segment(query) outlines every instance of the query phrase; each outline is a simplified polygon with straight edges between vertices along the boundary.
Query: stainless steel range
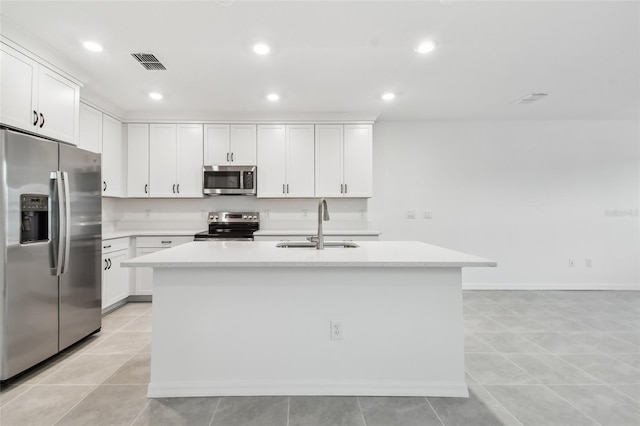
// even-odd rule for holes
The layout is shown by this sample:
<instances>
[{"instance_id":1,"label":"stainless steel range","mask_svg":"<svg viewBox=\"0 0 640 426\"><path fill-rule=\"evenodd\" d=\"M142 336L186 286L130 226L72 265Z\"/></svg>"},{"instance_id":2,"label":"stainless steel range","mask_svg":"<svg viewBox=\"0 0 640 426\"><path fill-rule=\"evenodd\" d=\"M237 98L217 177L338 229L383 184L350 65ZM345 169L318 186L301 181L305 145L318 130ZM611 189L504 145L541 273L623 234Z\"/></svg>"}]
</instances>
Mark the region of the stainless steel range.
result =
<instances>
[{"instance_id":1,"label":"stainless steel range","mask_svg":"<svg viewBox=\"0 0 640 426\"><path fill-rule=\"evenodd\" d=\"M194 241L224 240L229 241L254 241L253 232L259 230L259 212L210 212L208 215L208 230L195 235Z\"/></svg>"}]
</instances>

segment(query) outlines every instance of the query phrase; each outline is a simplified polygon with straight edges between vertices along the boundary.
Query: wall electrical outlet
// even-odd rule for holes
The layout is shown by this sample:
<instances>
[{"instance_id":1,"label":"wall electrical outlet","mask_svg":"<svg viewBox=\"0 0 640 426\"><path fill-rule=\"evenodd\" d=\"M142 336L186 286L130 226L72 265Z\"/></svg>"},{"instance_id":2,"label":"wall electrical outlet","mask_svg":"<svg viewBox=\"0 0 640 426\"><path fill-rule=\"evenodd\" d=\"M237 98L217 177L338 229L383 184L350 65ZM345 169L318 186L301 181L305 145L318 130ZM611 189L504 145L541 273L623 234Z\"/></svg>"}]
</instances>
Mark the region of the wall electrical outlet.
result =
<instances>
[{"instance_id":1,"label":"wall electrical outlet","mask_svg":"<svg viewBox=\"0 0 640 426\"><path fill-rule=\"evenodd\" d=\"M145 217L150 217L151 210L150 209L146 209L144 210L145 212Z\"/></svg>"},{"instance_id":2,"label":"wall electrical outlet","mask_svg":"<svg viewBox=\"0 0 640 426\"><path fill-rule=\"evenodd\" d=\"M592 259L590 258L586 258L585 261L585 267L590 268L592 267Z\"/></svg>"},{"instance_id":3,"label":"wall electrical outlet","mask_svg":"<svg viewBox=\"0 0 640 426\"><path fill-rule=\"evenodd\" d=\"M343 322L339 320L331 320L330 323L330 332L331 340L342 340L344 339L344 335Z\"/></svg>"},{"instance_id":4,"label":"wall electrical outlet","mask_svg":"<svg viewBox=\"0 0 640 426\"><path fill-rule=\"evenodd\" d=\"M303 209L302 211L303 217L307 217L308 215L308 211L307 209Z\"/></svg>"},{"instance_id":5,"label":"wall electrical outlet","mask_svg":"<svg viewBox=\"0 0 640 426\"><path fill-rule=\"evenodd\" d=\"M416 217L416 215L415 211L411 210L408 210L406 213L406 219L415 219Z\"/></svg>"},{"instance_id":6,"label":"wall electrical outlet","mask_svg":"<svg viewBox=\"0 0 640 426\"><path fill-rule=\"evenodd\" d=\"M575 266L575 260L573 259L569 259L568 264L568 266L572 268L573 267Z\"/></svg>"},{"instance_id":7,"label":"wall electrical outlet","mask_svg":"<svg viewBox=\"0 0 640 426\"><path fill-rule=\"evenodd\" d=\"M432 212L430 211L424 211L423 215L423 219L432 219Z\"/></svg>"}]
</instances>

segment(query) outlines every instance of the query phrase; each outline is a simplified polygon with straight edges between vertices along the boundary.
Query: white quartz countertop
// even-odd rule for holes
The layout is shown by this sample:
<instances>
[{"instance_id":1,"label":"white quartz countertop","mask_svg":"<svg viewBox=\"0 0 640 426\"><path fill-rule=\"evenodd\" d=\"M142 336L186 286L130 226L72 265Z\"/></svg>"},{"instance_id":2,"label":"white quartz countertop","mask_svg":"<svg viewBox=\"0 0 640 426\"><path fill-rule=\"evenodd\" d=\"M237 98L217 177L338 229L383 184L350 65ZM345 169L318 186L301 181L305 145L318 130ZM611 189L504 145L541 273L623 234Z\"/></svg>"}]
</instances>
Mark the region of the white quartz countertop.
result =
<instances>
[{"instance_id":1,"label":"white quartz countertop","mask_svg":"<svg viewBox=\"0 0 640 426\"><path fill-rule=\"evenodd\" d=\"M254 236L300 236L317 235L317 229L299 229L297 230L259 230L254 232ZM381 234L379 231L375 230L359 229L361 230L345 229L340 230L324 230L323 233L326 236L333 236L337 235L342 236L377 236Z\"/></svg>"},{"instance_id":2,"label":"white quartz countertop","mask_svg":"<svg viewBox=\"0 0 640 426\"><path fill-rule=\"evenodd\" d=\"M125 261L120 265L130 267L181 268L225 267L492 267L497 266L497 262L475 256L416 241L381 241L359 242L359 248L326 248L322 251L311 248L276 248L277 242L207 241L197 241Z\"/></svg>"}]
</instances>

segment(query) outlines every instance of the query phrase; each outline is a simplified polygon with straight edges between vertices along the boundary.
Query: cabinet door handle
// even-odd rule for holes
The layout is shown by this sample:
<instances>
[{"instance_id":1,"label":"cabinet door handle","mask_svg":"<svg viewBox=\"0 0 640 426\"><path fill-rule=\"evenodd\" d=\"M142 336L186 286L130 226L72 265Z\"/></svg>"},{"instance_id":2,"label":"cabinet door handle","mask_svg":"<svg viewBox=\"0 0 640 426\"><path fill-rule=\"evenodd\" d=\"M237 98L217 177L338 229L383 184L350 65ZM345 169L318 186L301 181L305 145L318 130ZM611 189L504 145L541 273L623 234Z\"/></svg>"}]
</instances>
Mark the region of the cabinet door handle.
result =
<instances>
[{"instance_id":1,"label":"cabinet door handle","mask_svg":"<svg viewBox=\"0 0 640 426\"><path fill-rule=\"evenodd\" d=\"M229 156L230 155L228 151L226 155L226 158L228 163L230 159Z\"/></svg>"},{"instance_id":2,"label":"cabinet door handle","mask_svg":"<svg viewBox=\"0 0 640 426\"><path fill-rule=\"evenodd\" d=\"M105 272L108 268L108 262L106 258L104 261L105 262L105 266L103 270L105 270Z\"/></svg>"},{"instance_id":3,"label":"cabinet door handle","mask_svg":"<svg viewBox=\"0 0 640 426\"><path fill-rule=\"evenodd\" d=\"M111 259L107 259L107 269L106 267L107 271L109 269L111 269Z\"/></svg>"},{"instance_id":4,"label":"cabinet door handle","mask_svg":"<svg viewBox=\"0 0 640 426\"><path fill-rule=\"evenodd\" d=\"M180 191L179 188L179 184L176 185L177 192L179 195Z\"/></svg>"},{"instance_id":5,"label":"cabinet door handle","mask_svg":"<svg viewBox=\"0 0 640 426\"><path fill-rule=\"evenodd\" d=\"M286 191L288 195L289 192L289 184L286 184Z\"/></svg>"},{"instance_id":6,"label":"cabinet door handle","mask_svg":"<svg viewBox=\"0 0 640 426\"><path fill-rule=\"evenodd\" d=\"M285 192L285 184L282 185L282 191L284 195Z\"/></svg>"},{"instance_id":7,"label":"cabinet door handle","mask_svg":"<svg viewBox=\"0 0 640 426\"><path fill-rule=\"evenodd\" d=\"M102 247L104 248L102 249L107 249L112 247L112 245L107 245Z\"/></svg>"},{"instance_id":8,"label":"cabinet door handle","mask_svg":"<svg viewBox=\"0 0 640 426\"><path fill-rule=\"evenodd\" d=\"M173 242L170 240L164 240L160 242L163 244L170 244Z\"/></svg>"},{"instance_id":9,"label":"cabinet door handle","mask_svg":"<svg viewBox=\"0 0 640 426\"><path fill-rule=\"evenodd\" d=\"M174 183L173 185L173 192L175 195L176 191L176 187L175 189L176 185Z\"/></svg>"},{"instance_id":10,"label":"cabinet door handle","mask_svg":"<svg viewBox=\"0 0 640 426\"><path fill-rule=\"evenodd\" d=\"M106 181L103 181L103 191L106 191L107 189L107 185Z\"/></svg>"},{"instance_id":11,"label":"cabinet door handle","mask_svg":"<svg viewBox=\"0 0 640 426\"><path fill-rule=\"evenodd\" d=\"M348 187L347 184L344 184L344 188L345 188L344 192L346 195L348 191Z\"/></svg>"},{"instance_id":12,"label":"cabinet door handle","mask_svg":"<svg viewBox=\"0 0 640 426\"><path fill-rule=\"evenodd\" d=\"M34 120L33 125L36 126L39 120L38 114L35 110L33 111L34 115Z\"/></svg>"},{"instance_id":13,"label":"cabinet door handle","mask_svg":"<svg viewBox=\"0 0 640 426\"><path fill-rule=\"evenodd\" d=\"M45 122L45 118L43 114L41 113L39 114L42 121L41 122L39 128L42 128L44 126Z\"/></svg>"},{"instance_id":14,"label":"cabinet door handle","mask_svg":"<svg viewBox=\"0 0 640 426\"><path fill-rule=\"evenodd\" d=\"M341 194L344 193L344 186L342 183L340 186L340 192Z\"/></svg>"},{"instance_id":15,"label":"cabinet door handle","mask_svg":"<svg viewBox=\"0 0 640 426\"><path fill-rule=\"evenodd\" d=\"M231 156L231 162L235 161L234 160L234 154L232 151Z\"/></svg>"},{"instance_id":16,"label":"cabinet door handle","mask_svg":"<svg viewBox=\"0 0 640 426\"><path fill-rule=\"evenodd\" d=\"M148 184L145 184L144 190L145 194L148 194Z\"/></svg>"}]
</instances>

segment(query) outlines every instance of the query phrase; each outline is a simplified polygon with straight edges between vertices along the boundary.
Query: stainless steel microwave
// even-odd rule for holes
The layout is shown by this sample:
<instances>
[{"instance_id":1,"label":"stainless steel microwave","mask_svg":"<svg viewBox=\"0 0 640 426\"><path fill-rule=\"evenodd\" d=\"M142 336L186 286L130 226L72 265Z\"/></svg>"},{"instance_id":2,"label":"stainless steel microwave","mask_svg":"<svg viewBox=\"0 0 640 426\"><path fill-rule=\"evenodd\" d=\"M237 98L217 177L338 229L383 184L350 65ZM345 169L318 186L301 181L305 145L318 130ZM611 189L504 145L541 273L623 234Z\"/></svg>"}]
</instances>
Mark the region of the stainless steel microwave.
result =
<instances>
[{"instance_id":1,"label":"stainless steel microwave","mask_svg":"<svg viewBox=\"0 0 640 426\"><path fill-rule=\"evenodd\" d=\"M256 195L257 191L256 172L256 166L230 166L223 165L219 166L203 166L203 190L204 194L213 195Z\"/></svg>"}]
</instances>

